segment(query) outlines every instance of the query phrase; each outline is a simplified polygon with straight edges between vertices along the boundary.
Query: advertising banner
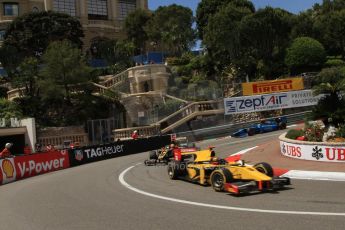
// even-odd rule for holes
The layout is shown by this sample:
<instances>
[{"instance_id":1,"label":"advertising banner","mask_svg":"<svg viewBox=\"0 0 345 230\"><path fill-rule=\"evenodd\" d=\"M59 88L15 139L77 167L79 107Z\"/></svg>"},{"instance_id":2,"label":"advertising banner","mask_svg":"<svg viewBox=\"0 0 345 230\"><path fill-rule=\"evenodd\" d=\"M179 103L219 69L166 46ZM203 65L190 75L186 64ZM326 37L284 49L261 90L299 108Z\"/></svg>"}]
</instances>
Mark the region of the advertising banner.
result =
<instances>
[{"instance_id":1,"label":"advertising banner","mask_svg":"<svg viewBox=\"0 0 345 230\"><path fill-rule=\"evenodd\" d=\"M82 148L70 149L69 152L70 162L71 166L75 166L79 165L93 162L126 155L144 152L152 150L158 149L166 145L170 144L171 140L170 134L165 136L158 136L146 138L139 138L135 140L129 140L119 141L108 144L83 147Z\"/></svg>"},{"instance_id":2,"label":"advertising banner","mask_svg":"<svg viewBox=\"0 0 345 230\"><path fill-rule=\"evenodd\" d=\"M8 183L17 180L33 176L66 168L70 167L68 153L67 151L51 151L44 153L39 153L31 155L21 156L17 156L0 160L0 168L1 166L0 176L1 184Z\"/></svg>"},{"instance_id":3,"label":"advertising banner","mask_svg":"<svg viewBox=\"0 0 345 230\"><path fill-rule=\"evenodd\" d=\"M299 77L300 78L291 78L275 80L267 81L252 82L242 83L243 95L253 95L266 94L282 92L298 90L303 90L304 88L303 79Z\"/></svg>"},{"instance_id":4,"label":"advertising banner","mask_svg":"<svg viewBox=\"0 0 345 230\"><path fill-rule=\"evenodd\" d=\"M312 90L302 90L300 91L292 91L288 92L271 94L267 94L252 96L234 97L228 98L224 98L225 115L240 113L255 112L280 109L300 107L311 106L316 105L321 97L324 95L313 96Z\"/></svg>"},{"instance_id":5,"label":"advertising banner","mask_svg":"<svg viewBox=\"0 0 345 230\"><path fill-rule=\"evenodd\" d=\"M16 172L15 167L14 158L6 158L4 159L0 159L0 185L3 184L5 184L16 180Z\"/></svg>"},{"instance_id":6,"label":"advertising banner","mask_svg":"<svg viewBox=\"0 0 345 230\"><path fill-rule=\"evenodd\" d=\"M335 146L313 145L307 145L290 143L282 141L280 141L281 154L287 157L289 157L299 159L316 161L329 162L338 162L345 163L345 146Z\"/></svg>"}]
</instances>

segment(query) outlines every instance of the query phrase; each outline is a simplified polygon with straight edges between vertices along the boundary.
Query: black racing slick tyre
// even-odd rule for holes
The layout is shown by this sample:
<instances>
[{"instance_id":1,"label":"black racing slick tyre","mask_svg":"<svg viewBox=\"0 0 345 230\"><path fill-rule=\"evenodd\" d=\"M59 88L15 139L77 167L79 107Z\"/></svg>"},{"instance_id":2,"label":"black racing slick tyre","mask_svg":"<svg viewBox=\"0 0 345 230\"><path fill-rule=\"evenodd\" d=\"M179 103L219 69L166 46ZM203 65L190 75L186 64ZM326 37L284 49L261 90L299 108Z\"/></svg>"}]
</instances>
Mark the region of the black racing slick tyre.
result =
<instances>
[{"instance_id":1,"label":"black racing slick tyre","mask_svg":"<svg viewBox=\"0 0 345 230\"><path fill-rule=\"evenodd\" d=\"M287 128L287 124L282 122L280 122L279 125L279 129L281 129L282 130Z\"/></svg>"},{"instance_id":2,"label":"black racing slick tyre","mask_svg":"<svg viewBox=\"0 0 345 230\"><path fill-rule=\"evenodd\" d=\"M255 135L255 129L250 128L247 130L248 136L252 136Z\"/></svg>"},{"instance_id":3,"label":"black racing slick tyre","mask_svg":"<svg viewBox=\"0 0 345 230\"><path fill-rule=\"evenodd\" d=\"M152 160L157 160L158 158L156 151L150 151L149 154L149 159Z\"/></svg>"},{"instance_id":4,"label":"black racing slick tyre","mask_svg":"<svg viewBox=\"0 0 345 230\"><path fill-rule=\"evenodd\" d=\"M233 177L231 173L228 169L224 168L213 171L210 176L210 178L211 184L214 190L218 192L220 192L224 190L225 183L228 183L232 181L233 179Z\"/></svg>"},{"instance_id":5,"label":"black racing slick tyre","mask_svg":"<svg viewBox=\"0 0 345 230\"><path fill-rule=\"evenodd\" d=\"M186 164L184 162L172 161L168 163L168 174L170 179L174 180L181 176L185 176L186 174Z\"/></svg>"},{"instance_id":6,"label":"black racing slick tyre","mask_svg":"<svg viewBox=\"0 0 345 230\"><path fill-rule=\"evenodd\" d=\"M260 162L262 163L255 164L254 167L255 169L264 174L270 177L273 177L274 174L273 169L271 165L265 162Z\"/></svg>"}]
</instances>

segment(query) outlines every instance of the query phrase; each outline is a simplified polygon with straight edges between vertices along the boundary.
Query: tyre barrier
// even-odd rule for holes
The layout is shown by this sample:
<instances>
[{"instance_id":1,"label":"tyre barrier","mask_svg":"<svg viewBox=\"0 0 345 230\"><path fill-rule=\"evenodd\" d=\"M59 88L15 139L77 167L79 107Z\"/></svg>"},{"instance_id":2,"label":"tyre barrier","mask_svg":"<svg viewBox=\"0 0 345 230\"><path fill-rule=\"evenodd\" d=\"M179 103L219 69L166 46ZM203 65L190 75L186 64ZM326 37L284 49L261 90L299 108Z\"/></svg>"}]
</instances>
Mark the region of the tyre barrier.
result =
<instances>
[{"instance_id":1,"label":"tyre barrier","mask_svg":"<svg viewBox=\"0 0 345 230\"><path fill-rule=\"evenodd\" d=\"M170 144L171 140L169 135L157 136L132 140L117 141L109 144L88 146L79 148L62 150L56 150L28 155L20 156L16 156L8 158L0 159L0 185L46 173L80 165L94 162L113 158L158 149L166 145Z\"/></svg>"}]
</instances>

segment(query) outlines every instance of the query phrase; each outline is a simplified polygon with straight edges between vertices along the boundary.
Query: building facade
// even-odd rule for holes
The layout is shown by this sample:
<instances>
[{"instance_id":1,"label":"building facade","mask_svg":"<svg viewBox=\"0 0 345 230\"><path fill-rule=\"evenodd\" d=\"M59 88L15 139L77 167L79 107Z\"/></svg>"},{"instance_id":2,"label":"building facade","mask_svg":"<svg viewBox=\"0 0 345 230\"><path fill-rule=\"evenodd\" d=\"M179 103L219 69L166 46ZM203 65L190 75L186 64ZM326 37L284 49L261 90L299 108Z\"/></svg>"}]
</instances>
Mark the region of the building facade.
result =
<instances>
[{"instance_id":1,"label":"building facade","mask_svg":"<svg viewBox=\"0 0 345 230\"><path fill-rule=\"evenodd\" d=\"M26 13L45 10L65 13L78 18L83 26L85 36L84 39L84 49L88 49L94 41L105 38L114 39L120 39L125 37L123 26L124 20L129 13L139 8L144 9L148 9L148 0L0 0L0 43L3 38L7 26L13 19Z\"/></svg>"}]
</instances>

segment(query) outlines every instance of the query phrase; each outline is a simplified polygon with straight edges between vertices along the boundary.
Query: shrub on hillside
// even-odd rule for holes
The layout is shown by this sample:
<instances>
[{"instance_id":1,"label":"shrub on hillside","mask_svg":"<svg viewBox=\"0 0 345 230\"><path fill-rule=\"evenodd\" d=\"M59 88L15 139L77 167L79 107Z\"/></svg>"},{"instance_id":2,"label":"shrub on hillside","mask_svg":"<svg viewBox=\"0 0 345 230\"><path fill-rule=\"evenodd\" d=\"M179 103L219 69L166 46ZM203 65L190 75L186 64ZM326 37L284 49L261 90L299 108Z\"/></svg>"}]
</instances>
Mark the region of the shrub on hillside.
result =
<instances>
[{"instance_id":1,"label":"shrub on hillside","mask_svg":"<svg viewBox=\"0 0 345 230\"><path fill-rule=\"evenodd\" d=\"M324 66L329 68L332 67L340 67L345 66L345 62L343 60L339 59L329 59L331 60L327 60L324 65Z\"/></svg>"}]
</instances>

